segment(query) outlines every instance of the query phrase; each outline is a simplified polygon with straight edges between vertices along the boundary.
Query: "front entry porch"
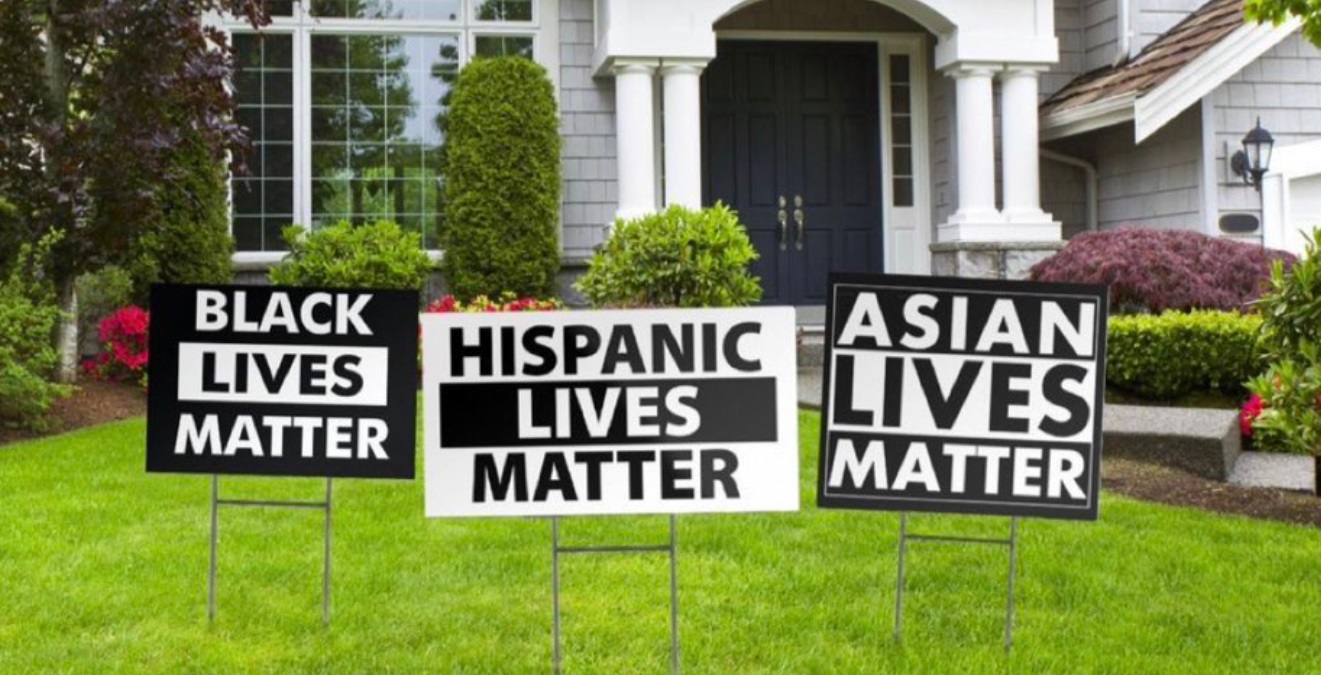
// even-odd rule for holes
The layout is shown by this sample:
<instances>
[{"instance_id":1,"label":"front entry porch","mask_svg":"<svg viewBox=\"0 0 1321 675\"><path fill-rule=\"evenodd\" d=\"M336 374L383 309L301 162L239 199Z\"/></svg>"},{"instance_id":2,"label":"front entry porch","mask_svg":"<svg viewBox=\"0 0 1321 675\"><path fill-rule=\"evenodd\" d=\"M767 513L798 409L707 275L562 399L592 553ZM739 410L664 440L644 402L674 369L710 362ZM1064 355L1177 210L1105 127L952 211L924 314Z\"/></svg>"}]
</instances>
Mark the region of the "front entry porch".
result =
<instances>
[{"instance_id":1,"label":"front entry porch","mask_svg":"<svg viewBox=\"0 0 1321 675\"><path fill-rule=\"evenodd\" d=\"M663 4L632 0L597 0L597 73L614 75L619 216L631 217L673 204L696 207L722 201L737 210L762 258L754 271L762 280L767 304L823 305L828 272L850 270L921 273L989 274L963 262L989 243L1009 251L1060 241L1059 225L1040 208L1036 77L1058 57L1050 0L1014 0L1000 3L992 14L977 0L675 0ZM1004 277L1011 265L998 265L993 274Z\"/></svg>"}]
</instances>

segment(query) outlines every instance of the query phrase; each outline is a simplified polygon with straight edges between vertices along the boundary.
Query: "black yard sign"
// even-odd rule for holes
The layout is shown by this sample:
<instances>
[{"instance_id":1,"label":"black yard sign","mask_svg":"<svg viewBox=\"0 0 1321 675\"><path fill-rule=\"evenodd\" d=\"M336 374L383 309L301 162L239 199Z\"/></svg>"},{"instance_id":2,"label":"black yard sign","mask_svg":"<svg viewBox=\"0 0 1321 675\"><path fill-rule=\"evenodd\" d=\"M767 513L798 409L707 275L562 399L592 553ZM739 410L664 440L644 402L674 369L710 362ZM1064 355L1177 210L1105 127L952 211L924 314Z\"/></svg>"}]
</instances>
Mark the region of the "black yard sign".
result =
<instances>
[{"instance_id":1,"label":"black yard sign","mask_svg":"<svg viewBox=\"0 0 1321 675\"><path fill-rule=\"evenodd\" d=\"M151 296L147 471L166 472L413 479L414 475L418 325L418 294L404 291L212 286L156 285Z\"/></svg>"},{"instance_id":2,"label":"black yard sign","mask_svg":"<svg viewBox=\"0 0 1321 675\"><path fill-rule=\"evenodd\" d=\"M1107 289L1095 286L880 275L836 274L830 277L818 501L820 507L985 514L1095 520L1098 514Z\"/></svg>"}]
</instances>

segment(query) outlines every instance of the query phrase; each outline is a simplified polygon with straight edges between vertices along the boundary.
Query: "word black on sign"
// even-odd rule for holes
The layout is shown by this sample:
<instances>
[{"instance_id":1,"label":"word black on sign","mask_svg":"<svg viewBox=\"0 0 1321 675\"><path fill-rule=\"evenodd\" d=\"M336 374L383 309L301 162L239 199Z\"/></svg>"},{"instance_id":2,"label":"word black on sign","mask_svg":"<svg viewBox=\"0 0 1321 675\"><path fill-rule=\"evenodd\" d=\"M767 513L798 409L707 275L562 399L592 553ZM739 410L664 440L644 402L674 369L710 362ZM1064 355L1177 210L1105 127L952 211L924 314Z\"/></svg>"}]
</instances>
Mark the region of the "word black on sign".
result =
<instances>
[{"instance_id":1,"label":"word black on sign","mask_svg":"<svg viewBox=\"0 0 1321 675\"><path fill-rule=\"evenodd\" d=\"M1104 286L997 281L883 275L833 274L830 278L818 503L820 507L940 512L1095 520L1098 514L1105 342L1108 295Z\"/></svg>"},{"instance_id":2,"label":"word black on sign","mask_svg":"<svg viewBox=\"0 0 1321 675\"><path fill-rule=\"evenodd\" d=\"M152 287L150 330L151 378L149 389L147 471L165 472L412 479L415 473L418 293L409 291L275 288L270 287L157 285Z\"/></svg>"},{"instance_id":3,"label":"word black on sign","mask_svg":"<svg viewBox=\"0 0 1321 675\"><path fill-rule=\"evenodd\" d=\"M794 317L793 308L759 308L462 314L431 314L423 317L424 395L426 438L426 511L428 516L539 516L642 513L680 513L796 510L798 506L797 434Z\"/></svg>"}]
</instances>

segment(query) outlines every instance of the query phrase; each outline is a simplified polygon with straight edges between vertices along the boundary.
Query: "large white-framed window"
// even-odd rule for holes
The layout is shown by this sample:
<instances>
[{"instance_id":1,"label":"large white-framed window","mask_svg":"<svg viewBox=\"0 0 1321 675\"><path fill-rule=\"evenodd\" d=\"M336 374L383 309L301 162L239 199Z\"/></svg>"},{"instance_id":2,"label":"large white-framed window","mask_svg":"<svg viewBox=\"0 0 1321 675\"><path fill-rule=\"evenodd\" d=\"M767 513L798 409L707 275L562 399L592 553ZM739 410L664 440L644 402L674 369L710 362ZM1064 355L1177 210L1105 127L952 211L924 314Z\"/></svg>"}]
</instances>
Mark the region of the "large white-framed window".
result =
<instances>
[{"instance_id":1,"label":"large white-framed window","mask_svg":"<svg viewBox=\"0 0 1321 675\"><path fill-rule=\"evenodd\" d=\"M283 254L282 228L295 223L316 228L344 220L361 222L387 218L421 234L426 248L435 250L437 227L442 216L440 158L445 144L441 124L459 68L473 57L515 55L535 59L547 68L553 82L557 81L557 0L301 0L271 3L273 22L258 33L241 22L227 22L239 68L233 83L239 122L249 129L253 147L244 159L248 171L231 178L231 225L238 262L277 261Z\"/></svg>"}]
</instances>

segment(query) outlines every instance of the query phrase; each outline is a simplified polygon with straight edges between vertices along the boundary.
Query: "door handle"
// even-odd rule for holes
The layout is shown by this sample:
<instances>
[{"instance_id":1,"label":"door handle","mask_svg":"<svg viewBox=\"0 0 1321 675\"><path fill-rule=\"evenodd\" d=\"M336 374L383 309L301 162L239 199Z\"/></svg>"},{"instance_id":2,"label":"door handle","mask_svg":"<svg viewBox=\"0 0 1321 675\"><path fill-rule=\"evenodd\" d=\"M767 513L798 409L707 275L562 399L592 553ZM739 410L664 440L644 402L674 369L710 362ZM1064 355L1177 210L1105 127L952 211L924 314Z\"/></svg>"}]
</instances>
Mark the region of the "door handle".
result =
<instances>
[{"instance_id":1,"label":"door handle","mask_svg":"<svg viewBox=\"0 0 1321 675\"><path fill-rule=\"evenodd\" d=\"M804 243L805 215L802 208L803 202L801 195L795 195L794 200L794 219L797 226L797 234L795 244L795 248L800 251L804 248Z\"/></svg>"},{"instance_id":2,"label":"door handle","mask_svg":"<svg viewBox=\"0 0 1321 675\"><path fill-rule=\"evenodd\" d=\"M778 233L779 248L782 252L787 249L787 225L788 215L786 209L787 203L785 198L782 194L778 200L779 209L777 213L778 225L779 226Z\"/></svg>"}]
</instances>

